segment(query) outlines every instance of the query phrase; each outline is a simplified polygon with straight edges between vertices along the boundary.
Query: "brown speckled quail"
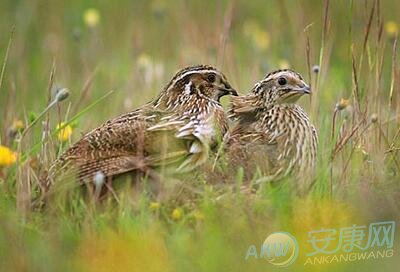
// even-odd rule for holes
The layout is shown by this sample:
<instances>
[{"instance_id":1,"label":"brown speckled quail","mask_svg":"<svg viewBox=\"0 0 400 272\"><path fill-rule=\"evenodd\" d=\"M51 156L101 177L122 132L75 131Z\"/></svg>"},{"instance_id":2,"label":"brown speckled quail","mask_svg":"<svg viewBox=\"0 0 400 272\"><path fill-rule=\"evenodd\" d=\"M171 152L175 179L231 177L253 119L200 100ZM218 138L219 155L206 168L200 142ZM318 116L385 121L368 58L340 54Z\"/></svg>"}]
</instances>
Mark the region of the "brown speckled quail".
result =
<instances>
[{"instance_id":1,"label":"brown speckled quail","mask_svg":"<svg viewBox=\"0 0 400 272\"><path fill-rule=\"evenodd\" d=\"M219 101L222 96L230 94L237 95L222 73L213 67L201 65L184 68L176 74L157 98L138 109L108 121L85 135L62 155L52 167L50 172L53 177L69 168L75 168L78 179L82 182L91 182L96 174L100 173L106 178L129 172L138 171L145 172L150 169L173 164L176 170L185 171L195 168L207 160L210 149L214 149L228 129L227 116ZM55 179L51 178L49 184Z\"/></svg>"},{"instance_id":2,"label":"brown speckled quail","mask_svg":"<svg viewBox=\"0 0 400 272\"><path fill-rule=\"evenodd\" d=\"M264 176L263 180L277 180L291 173L296 177L309 185L315 167L317 144L317 134L307 115L301 107L295 103L302 95L310 93L310 89L299 73L290 70L278 70L268 74L261 81L257 82L248 95L233 97L230 112L235 124L225 138L228 148L228 155L235 165L241 165L253 172L258 168Z\"/></svg>"}]
</instances>

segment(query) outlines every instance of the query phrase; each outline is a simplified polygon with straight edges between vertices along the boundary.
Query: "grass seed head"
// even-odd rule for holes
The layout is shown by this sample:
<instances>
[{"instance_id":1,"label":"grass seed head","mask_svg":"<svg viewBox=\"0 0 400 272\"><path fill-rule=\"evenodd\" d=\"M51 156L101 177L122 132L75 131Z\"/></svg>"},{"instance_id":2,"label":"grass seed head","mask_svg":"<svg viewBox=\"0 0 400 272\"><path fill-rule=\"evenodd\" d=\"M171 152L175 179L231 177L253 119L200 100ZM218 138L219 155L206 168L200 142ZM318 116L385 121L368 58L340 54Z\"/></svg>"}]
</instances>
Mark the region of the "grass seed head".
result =
<instances>
[{"instance_id":1,"label":"grass seed head","mask_svg":"<svg viewBox=\"0 0 400 272\"><path fill-rule=\"evenodd\" d=\"M348 99L341 98L339 102L336 104L336 108L339 112L340 111L348 107L350 103Z\"/></svg>"},{"instance_id":2,"label":"grass seed head","mask_svg":"<svg viewBox=\"0 0 400 272\"><path fill-rule=\"evenodd\" d=\"M319 65L314 65L312 68L313 73L318 74L320 72L320 68Z\"/></svg>"},{"instance_id":3,"label":"grass seed head","mask_svg":"<svg viewBox=\"0 0 400 272\"><path fill-rule=\"evenodd\" d=\"M56 91L55 100L58 102L60 102L66 99L67 97L68 99L69 94L69 90L65 88L61 88Z\"/></svg>"},{"instance_id":4,"label":"grass seed head","mask_svg":"<svg viewBox=\"0 0 400 272\"><path fill-rule=\"evenodd\" d=\"M378 115L379 114L373 113L370 118L371 122L372 123L376 123L378 120Z\"/></svg>"}]
</instances>

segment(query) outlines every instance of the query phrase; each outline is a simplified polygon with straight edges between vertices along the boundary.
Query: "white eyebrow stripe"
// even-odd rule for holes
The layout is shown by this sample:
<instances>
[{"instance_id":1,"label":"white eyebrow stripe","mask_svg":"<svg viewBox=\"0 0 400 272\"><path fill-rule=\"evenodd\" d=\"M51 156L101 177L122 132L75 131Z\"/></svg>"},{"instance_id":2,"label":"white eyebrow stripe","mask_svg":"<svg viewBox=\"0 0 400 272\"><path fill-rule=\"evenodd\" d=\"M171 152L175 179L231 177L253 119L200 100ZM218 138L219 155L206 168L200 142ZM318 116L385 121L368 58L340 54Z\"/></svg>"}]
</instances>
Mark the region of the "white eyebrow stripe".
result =
<instances>
[{"instance_id":1,"label":"white eyebrow stripe","mask_svg":"<svg viewBox=\"0 0 400 272\"><path fill-rule=\"evenodd\" d=\"M276 79L282 76L283 75L290 74L288 75L292 74L298 77L299 80L304 80L301 76L301 75L296 72L292 71L281 71L276 73L270 74L267 77L260 81L260 83L265 83L270 81L271 80Z\"/></svg>"},{"instance_id":2,"label":"white eyebrow stripe","mask_svg":"<svg viewBox=\"0 0 400 272\"><path fill-rule=\"evenodd\" d=\"M167 90L167 91L171 89L177 82L186 76L189 75L197 73L211 73L209 72L215 73L219 75L219 73L215 70L193 70L195 71L190 71L186 72L174 80L169 86Z\"/></svg>"},{"instance_id":3,"label":"white eyebrow stripe","mask_svg":"<svg viewBox=\"0 0 400 272\"><path fill-rule=\"evenodd\" d=\"M300 80L304 80L302 76L297 72L293 70L287 69L289 70L281 70L274 72L272 72L268 74L264 77L264 80L267 79L277 78L283 74L293 74L293 75L298 77Z\"/></svg>"},{"instance_id":4,"label":"white eyebrow stripe","mask_svg":"<svg viewBox=\"0 0 400 272\"><path fill-rule=\"evenodd\" d=\"M186 84L184 93L187 95L190 95L191 91L192 82L188 82L190 83Z\"/></svg>"}]
</instances>

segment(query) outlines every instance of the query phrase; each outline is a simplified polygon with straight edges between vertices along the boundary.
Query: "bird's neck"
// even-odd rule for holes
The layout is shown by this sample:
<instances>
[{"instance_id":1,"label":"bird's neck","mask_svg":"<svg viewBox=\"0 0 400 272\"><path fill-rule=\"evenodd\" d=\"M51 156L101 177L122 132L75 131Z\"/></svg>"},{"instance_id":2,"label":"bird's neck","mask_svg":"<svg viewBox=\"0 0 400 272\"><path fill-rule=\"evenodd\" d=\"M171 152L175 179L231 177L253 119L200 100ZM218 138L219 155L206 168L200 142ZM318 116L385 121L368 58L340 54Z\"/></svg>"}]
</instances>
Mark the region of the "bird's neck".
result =
<instances>
[{"instance_id":1,"label":"bird's neck","mask_svg":"<svg viewBox=\"0 0 400 272\"><path fill-rule=\"evenodd\" d=\"M263 109L258 112L257 120L262 120L262 122L268 119L268 124L272 124L274 128L281 130L286 130L291 128L291 125L296 124L296 128L302 127L307 129L312 126L310 122L309 118L303 108L296 104L278 104Z\"/></svg>"},{"instance_id":2,"label":"bird's neck","mask_svg":"<svg viewBox=\"0 0 400 272\"><path fill-rule=\"evenodd\" d=\"M222 106L219 102L200 94L198 95L191 94L187 96L181 95L176 96L162 95L156 100L153 106L163 111L167 111L177 115L184 119L190 119L190 122L194 122L203 133L205 139L207 138L211 147L222 140L223 135L227 132L228 128L227 118L224 110Z\"/></svg>"},{"instance_id":3,"label":"bird's neck","mask_svg":"<svg viewBox=\"0 0 400 272\"><path fill-rule=\"evenodd\" d=\"M172 92L170 93L163 93L154 101L154 106L162 110L181 112L185 112L189 111L192 113L196 111L203 112L208 112L214 108L218 108L216 109L223 108L219 102L209 98L201 93L193 93L189 94L182 92L177 94Z\"/></svg>"}]
</instances>

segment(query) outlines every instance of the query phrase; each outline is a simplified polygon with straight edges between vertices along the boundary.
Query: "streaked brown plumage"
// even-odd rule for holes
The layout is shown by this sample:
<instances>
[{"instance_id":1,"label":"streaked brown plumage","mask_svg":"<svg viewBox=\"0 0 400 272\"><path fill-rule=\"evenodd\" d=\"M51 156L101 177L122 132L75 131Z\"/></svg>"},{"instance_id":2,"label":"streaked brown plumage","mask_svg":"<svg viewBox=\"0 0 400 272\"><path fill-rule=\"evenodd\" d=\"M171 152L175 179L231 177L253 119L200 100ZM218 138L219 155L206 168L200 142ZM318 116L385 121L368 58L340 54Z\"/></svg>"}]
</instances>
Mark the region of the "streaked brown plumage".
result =
<instances>
[{"instance_id":1,"label":"streaked brown plumage","mask_svg":"<svg viewBox=\"0 0 400 272\"><path fill-rule=\"evenodd\" d=\"M175 163L178 170L189 170L201 164L208 158L209 150L214 147L228 130L227 117L219 101L222 96L230 94L237 95L235 90L231 87L222 73L210 66L194 66L183 69L176 74L157 98L138 109L108 121L85 135L59 158L52 168L52 175L57 176L56 172L60 173L67 169L72 167L76 169L80 181L92 181L94 176L99 172L106 177L110 177L137 170L145 172L149 169L164 165Z\"/></svg>"},{"instance_id":2,"label":"streaked brown plumage","mask_svg":"<svg viewBox=\"0 0 400 272\"><path fill-rule=\"evenodd\" d=\"M316 159L317 139L317 134L307 115L301 107L294 103L304 94L310 94L310 89L299 74L291 70L279 70L269 74L255 85L248 95L232 97L231 116L236 122L226 137L229 157L237 164L245 166L249 170L254 170L257 166L264 176L264 180L276 180L292 172L296 172L296 177L309 181L314 169Z\"/></svg>"}]
</instances>

